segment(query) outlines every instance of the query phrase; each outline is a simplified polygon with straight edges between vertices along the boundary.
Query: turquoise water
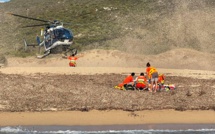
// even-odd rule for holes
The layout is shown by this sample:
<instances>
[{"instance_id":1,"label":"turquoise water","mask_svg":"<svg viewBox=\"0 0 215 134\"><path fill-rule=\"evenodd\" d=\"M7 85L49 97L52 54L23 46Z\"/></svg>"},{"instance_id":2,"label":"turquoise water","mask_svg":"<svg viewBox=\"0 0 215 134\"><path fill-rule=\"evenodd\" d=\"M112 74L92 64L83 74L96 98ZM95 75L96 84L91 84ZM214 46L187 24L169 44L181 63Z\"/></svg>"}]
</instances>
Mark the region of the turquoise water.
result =
<instances>
[{"instance_id":1,"label":"turquoise water","mask_svg":"<svg viewBox=\"0 0 215 134\"><path fill-rule=\"evenodd\" d=\"M0 4L1 3L9 2L11 0L0 0Z\"/></svg>"}]
</instances>

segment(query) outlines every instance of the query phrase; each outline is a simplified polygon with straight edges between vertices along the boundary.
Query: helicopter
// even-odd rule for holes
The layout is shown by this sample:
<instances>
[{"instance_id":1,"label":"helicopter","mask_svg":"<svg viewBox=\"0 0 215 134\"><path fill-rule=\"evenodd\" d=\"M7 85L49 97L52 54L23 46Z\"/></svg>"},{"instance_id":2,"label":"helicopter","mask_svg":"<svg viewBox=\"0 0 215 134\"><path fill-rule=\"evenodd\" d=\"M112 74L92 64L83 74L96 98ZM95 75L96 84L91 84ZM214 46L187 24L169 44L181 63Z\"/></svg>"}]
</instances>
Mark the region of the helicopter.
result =
<instances>
[{"instance_id":1,"label":"helicopter","mask_svg":"<svg viewBox=\"0 0 215 134\"><path fill-rule=\"evenodd\" d=\"M36 21L44 22L46 23L41 24L24 26L23 28L34 27L42 26L46 26L44 30L42 28L41 31L41 36L43 36L42 42L38 34L36 38L37 44L28 44L24 38L25 51L26 50L28 46L38 46L38 53L37 58L43 58L47 56L52 53L59 53L59 52L63 53L63 57L67 56L68 52L71 56L71 54L76 55L77 53L77 49L75 48L71 48L71 47L73 43L73 33L62 25L66 23L64 23L57 20L52 21L34 18L32 17L25 16L12 13L9 13L7 14L26 19L28 19ZM41 49L42 47L43 49L43 50Z\"/></svg>"}]
</instances>

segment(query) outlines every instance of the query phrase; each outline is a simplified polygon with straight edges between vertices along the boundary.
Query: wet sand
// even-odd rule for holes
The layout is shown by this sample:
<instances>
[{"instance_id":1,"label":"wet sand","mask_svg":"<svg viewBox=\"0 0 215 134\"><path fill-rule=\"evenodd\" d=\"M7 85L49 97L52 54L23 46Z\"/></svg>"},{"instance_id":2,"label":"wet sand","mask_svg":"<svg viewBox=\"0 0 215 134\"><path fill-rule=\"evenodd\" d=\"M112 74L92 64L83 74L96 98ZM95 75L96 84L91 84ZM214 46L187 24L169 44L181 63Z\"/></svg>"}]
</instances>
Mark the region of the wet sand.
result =
<instances>
[{"instance_id":1,"label":"wet sand","mask_svg":"<svg viewBox=\"0 0 215 134\"><path fill-rule=\"evenodd\" d=\"M149 110L132 112L120 111L121 110L102 111L93 110L88 112L74 111L70 111L48 112L0 112L0 126L30 126L34 125L36 126L40 125L45 126L49 125L54 126L81 126L102 125L129 125L152 124L215 124L215 111L211 110L199 111L186 111L180 112L182 111L168 110Z\"/></svg>"}]
</instances>

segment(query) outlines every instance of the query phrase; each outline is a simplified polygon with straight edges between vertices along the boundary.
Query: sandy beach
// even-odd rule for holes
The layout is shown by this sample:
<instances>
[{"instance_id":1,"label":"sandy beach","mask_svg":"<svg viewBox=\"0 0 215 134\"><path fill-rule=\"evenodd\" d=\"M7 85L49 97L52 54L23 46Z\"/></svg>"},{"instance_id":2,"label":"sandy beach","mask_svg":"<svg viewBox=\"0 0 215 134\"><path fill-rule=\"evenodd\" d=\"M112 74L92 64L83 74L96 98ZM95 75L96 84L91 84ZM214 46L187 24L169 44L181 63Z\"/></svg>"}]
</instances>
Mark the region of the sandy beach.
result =
<instances>
[{"instance_id":1,"label":"sandy beach","mask_svg":"<svg viewBox=\"0 0 215 134\"><path fill-rule=\"evenodd\" d=\"M109 125L118 124L118 125L139 124L215 124L215 113L214 109L215 105L214 95L215 85L215 70L176 69L160 66L158 66L158 71L166 75L168 83L173 83L177 85L177 90L172 92L166 92L155 94L149 94L148 92L128 91L120 91L113 88L116 85L127 75L131 72L135 72L138 74L145 71L144 65L134 66L127 65L123 67L124 60L120 60L116 62L109 64L113 57L106 59L112 53L107 51L107 55L101 54L100 51L93 51L90 55L84 57L78 61L78 67L69 69L67 60L53 57L44 59L26 58L8 58L8 65L0 69L1 77L0 110L0 126L10 126L49 125L62 125L66 126L81 125ZM88 63L88 56L94 57L100 59L95 60L97 65ZM140 61L143 59L137 59L136 63ZM104 83L108 80L108 84ZM69 85L73 85L71 88ZM206 88L208 90L202 90Z\"/></svg>"},{"instance_id":2,"label":"sandy beach","mask_svg":"<svg viewBox=\"0 0 215 134\"><path fill-rule=\"evenodd\" d=\"M0 126L12 126L45 125L61 125L65 126L84 125L122 125L155 124L215 124L215 112L210 110L204 111L187 111L183 112L172 110L157 110L153 111L149 110L130 112L116 110L106 111L101 111L93 110L88 112L74 111L47 112L24 112L18 113L2 112L0 114Z\"/></svg>"}]
</instances>

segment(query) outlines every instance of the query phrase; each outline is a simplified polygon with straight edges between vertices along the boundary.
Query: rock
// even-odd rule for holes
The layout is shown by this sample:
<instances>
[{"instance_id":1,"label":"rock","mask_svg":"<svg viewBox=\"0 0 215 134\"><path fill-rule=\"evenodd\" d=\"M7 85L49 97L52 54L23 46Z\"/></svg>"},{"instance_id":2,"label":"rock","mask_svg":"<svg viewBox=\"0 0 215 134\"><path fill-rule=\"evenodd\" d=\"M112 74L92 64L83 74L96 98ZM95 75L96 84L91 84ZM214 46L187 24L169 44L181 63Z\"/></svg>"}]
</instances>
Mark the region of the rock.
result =
<instances>
[{"instance_id":1,"label":"rock","mask_svg":"<svg viewBox=\"0 0 215 134\"><path fill-rule=\"evenodd\" d=\"M6 57L2 54L0 54L0 68L3 67L5 67L7 65L7 61Z\"/></svg>"}]
</instances>

